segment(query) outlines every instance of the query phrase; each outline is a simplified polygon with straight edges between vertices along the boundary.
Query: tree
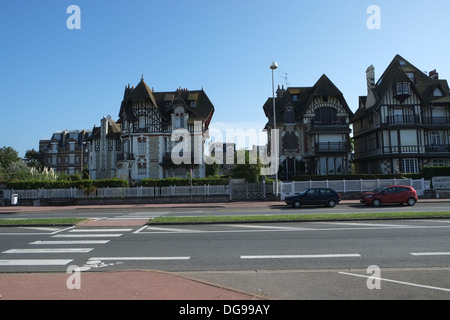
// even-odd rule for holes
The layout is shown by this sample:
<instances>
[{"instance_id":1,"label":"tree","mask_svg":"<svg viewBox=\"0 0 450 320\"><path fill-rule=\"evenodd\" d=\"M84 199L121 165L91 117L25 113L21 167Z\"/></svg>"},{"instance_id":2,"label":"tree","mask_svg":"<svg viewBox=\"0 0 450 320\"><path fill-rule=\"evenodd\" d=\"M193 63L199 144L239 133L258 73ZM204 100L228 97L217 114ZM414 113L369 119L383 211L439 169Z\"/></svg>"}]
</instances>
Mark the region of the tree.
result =
<instances>
[{"instance_id":1,"label":"tree","mask_svg":"<svg viewBox=\"0 0 450 320\"><path fill-rule=\"evenodd\" d=\"M236 178L244 179L248 182L259 182L261 174L262 165L258 156L257 159L256 164L253 164L254 161L250 162L250 152L247 150L242 150L238 152L245 152L245 163L241 164L236 164L231 170L231 177Z\"/></svg>"},{"instance_id":2,"label":"tree","mask_svg":"<svg viewBox=\"0 0 450 320\"><path fill-rule=\"evenodd\" d=\"M43 169L44 166L42 162L42 158L39 153L39 152L33 149L29 150L27 150L25 154L25 160L28 166L31 167L38 169Z\"/></svg>"},{"instance_id":3,"label":"tree","mask_svg":"<svg viewBox=\"0 0 450 320\"><path fill-rule=\"evenodd\" d=\"M0 150L0 169L6 170L12 163L20 161L20 158L17 151L11 147L2 147Z\"/></svg>"}]
</instances>

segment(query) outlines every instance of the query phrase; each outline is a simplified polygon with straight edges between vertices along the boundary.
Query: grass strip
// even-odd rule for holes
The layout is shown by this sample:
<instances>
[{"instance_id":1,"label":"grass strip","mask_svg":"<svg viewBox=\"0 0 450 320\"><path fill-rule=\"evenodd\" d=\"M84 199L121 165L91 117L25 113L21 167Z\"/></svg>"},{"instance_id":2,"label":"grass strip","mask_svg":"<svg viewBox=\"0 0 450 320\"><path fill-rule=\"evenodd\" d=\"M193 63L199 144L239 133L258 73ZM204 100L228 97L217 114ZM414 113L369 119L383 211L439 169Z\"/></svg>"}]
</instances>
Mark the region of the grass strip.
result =
<instances>
[{"instance_id":1,"label":"grass strip","mask_svg":"<svg viewBox=\"0 0 450 320\"><path fill-rule=\"evenodd\" d=\"M75 218L65 218L67 219L59 218L52 218L50 219L1 219L0 222L0 226L21 225L25 226L28 225L75 225L87 219Z\"/></svg>"},{"instance_id":2,"label":"grass strip","mask_svg":"<svg viewBox=\"0 0 450 320\"><path fill-rule=\"evenodd\" d=\"M269 222L316 221L345 220L362 220L385 219L407 219L430 218L450 218L450 211L445 212L406 212L384 213L363 213L341 214L317 214L285 215L258 215L236 216L223 216L183 217L160 217L150 220L148 224L165 224L188 223L222 223L257 222Z\"/></svg>"}]
</instances>

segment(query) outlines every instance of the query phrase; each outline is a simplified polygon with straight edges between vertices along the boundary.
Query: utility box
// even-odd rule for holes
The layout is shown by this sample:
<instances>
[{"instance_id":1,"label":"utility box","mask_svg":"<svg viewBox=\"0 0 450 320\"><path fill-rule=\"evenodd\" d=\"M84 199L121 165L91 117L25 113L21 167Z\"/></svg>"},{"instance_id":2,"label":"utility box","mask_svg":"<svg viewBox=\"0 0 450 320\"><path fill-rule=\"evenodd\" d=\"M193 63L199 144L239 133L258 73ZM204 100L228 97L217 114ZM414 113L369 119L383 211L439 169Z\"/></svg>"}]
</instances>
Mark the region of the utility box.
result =
<instances>
[{"instance_id":1,"label":"utility box","mask_svg":"<svg viewBox=\"0 0 450 320\"><path fill-rule=\"evenodd\" d=\"M11 205L17 205L18 203L18 194L12 194L11 197Z\"/></svg>"}]
</instances>

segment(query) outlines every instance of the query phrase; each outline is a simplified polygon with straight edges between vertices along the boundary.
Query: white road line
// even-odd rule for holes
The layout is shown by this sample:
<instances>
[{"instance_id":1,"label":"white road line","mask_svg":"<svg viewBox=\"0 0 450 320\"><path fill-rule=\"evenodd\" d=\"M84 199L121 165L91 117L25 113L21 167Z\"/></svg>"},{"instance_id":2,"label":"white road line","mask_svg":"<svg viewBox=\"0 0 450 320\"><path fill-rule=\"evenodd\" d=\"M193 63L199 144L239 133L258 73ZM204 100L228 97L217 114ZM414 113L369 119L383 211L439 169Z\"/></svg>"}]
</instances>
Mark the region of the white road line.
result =
<instances>
[{"instance_id":1,"label":"white road line","mask_svg":"<svg viewBox=\"0 0 450 320\"><path fill-rule=\"evenodd\" d=\"M115 228L117 229L75 229L70 231L70 232L79 233L100 232L127 232L132 230L134 229L128 228L123 229L119 229Z\"/></svg>"},{"instance_id":2,"label":"white road line","mask_svg":"<svg viewBox=\"0 0 450 320\"><path fill-rule=\"evenodd\" d=\"M450 255L450 252L423 252L421 253L410 253L411 255L416 256L437 256Z\"/></svg>"},{"instance_id":3,"label":"white road line","mask_svg":"<svg viewBox=\"0 0 450 320\"><path fill-rule=\"evenodd\" d=\"M147 230L149 230L160 231L158 230L164 231L167 233L204 233L208 231L196 230L189 229L175 228L157 227L147 227L146 231Z\"/></svg>"},{"instance_id":4,"label":"white road line","mask_svg":"<svg viewBox=\"0 0 450 320\"><path fill-rule=\"evenodd\" d=\"M84 238L89 237L87 238L102 237L119 237L123 235L121 234L60 234L52 236L52 238Z\"/></svg>"},{"instance_id":5,"label":"white road line","mask_svg":"<svg viewBox=\"0 0 450 320\"><path fill-rule=\"evenodd\" d=\"M423 285L407 282L400 281L389 279L363 275L350 273L343 272L339 272L339 274L347 275L352 276L364 278L376 279L377 280L395 283L400 284L417 287L430 289L448 292L450 292L450 289L425 285Z\"/></svg>"},{"instance_id":6,"label":"white road line","mask_svg":"<svg viewBox=\"0 0 450 320\"><path fill-rule=\"evenodd\" d=\"M254 255L242 256L239 258L244 259L293 259L312 258L346 258L361 257L361 255L359 254L317 254L315 255Z\"/></svg>"},{"instance_id":7,"label":"white road line","mask_svg":"<svg viewBox=\"0 0 450 320\"><path fill-rule=\"evenodd\" d=\"M66 265L74 260L72 259L25 259L20 260L0 260L0 266L59 266Z\"/></svg>"},{"instance_id":8,"label":"white road line","mask_svg":"<svg viewBox=\"0 0 450 320\"><path fill-rule=\"evenodd\" d=\"M291 227L271 226L250 225L243 225L233 224L232 227L246 228L251 229L262 229L275 230L279 230L284 231L282 230L288 231L307 230L311 230L311 228L305 228Z\"/></svg>"},{"instance_id":9,"label":"white road line","mask_svg":"<svg viewBox=\"0 0 450 320\"><path fill-rule=\"evenodd\" d=\"M30 244L35 245L74 245L93 244L105 244L109 242L111 240L70 240L66 241L35 241L30 243Z\"/></svg>"},{"instance_id":10,"label":"white road line","mask_svg":"<svg viewBox=\"0 0 450 320\"><path fill-rule=\"evenodd\" d=\"M340 225L349 226L353 226L351 225L358 226L365 226L374 227L372 226L379 227L383 227L390 228L388 227L401 228L414 228L417 226L407 225L403 225L397 224L399 225L394 224L374 223L366 223L346 222L318 222L316 223L325 224Z\"/></svg>"},{"instance_id":11,"label":"white road line","mask_svg":"<svg viewBox=\"0 0 450 320\"><path fill-rule=\"evenodd\" d=\"M152 261L173 260L188 260L192 257L93 257L88 260L96 260L103 261L107 260L122 261Z\"/></svg>"},{"instance_id":12,"label":"white road line","mask_svg":"<svg viewBox=\"0 0 450 320\"><path fill-rule=\"evenodd\" d=\"M45 249L10 249L6 251L2 252L5 253L22 254L27 253L25 254L42 253L86 253L91 251L95 248L49 248Z\"/></svg>"}]
</instances>

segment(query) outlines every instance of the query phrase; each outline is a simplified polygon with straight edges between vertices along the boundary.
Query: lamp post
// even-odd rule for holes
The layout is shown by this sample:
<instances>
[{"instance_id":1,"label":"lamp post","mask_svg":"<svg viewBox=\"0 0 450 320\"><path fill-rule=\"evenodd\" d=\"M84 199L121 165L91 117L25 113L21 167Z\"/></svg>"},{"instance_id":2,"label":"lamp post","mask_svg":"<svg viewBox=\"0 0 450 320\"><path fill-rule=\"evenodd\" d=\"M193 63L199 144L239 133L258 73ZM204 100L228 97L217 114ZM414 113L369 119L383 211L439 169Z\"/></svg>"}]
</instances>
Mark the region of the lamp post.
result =
<instances>
[{"instance_id":1,"label":"lamp post","mask_svg":"<svg viewBox=\"0 0 450 320\"><path fill-rule=\"evenodd\" d=\"M273 61L270 67L272 71L272 87L273 107L273 127L275 134L276 132L276 112L275 93L274 76L274 72L278 67L278 63L274 61ZM277 140L278 142L278 137L275 137L275 140L272 144L275 150L273 150L277 159L275 160L277 164L278 162L278 145ZM278 168L276 168L275 178L276 192L276 196L278 200Z\"/></svg>"}]
</instances>

